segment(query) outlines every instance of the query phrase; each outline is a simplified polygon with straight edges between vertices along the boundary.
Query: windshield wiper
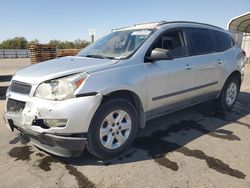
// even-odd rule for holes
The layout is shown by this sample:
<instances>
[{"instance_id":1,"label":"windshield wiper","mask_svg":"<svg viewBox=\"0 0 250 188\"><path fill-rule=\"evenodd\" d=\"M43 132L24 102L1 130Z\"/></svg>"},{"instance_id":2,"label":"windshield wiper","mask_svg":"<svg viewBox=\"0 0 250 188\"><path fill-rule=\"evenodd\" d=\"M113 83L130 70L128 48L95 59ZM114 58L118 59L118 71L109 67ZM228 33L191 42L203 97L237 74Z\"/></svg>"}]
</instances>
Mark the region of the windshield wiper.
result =
<instances>
[{"instance_id":1,"label":"windshield wiper","mask_svg":"<svg viewBox=\"0 0 250 188\"><path fill-rule=\"evenodd\" d=\"M115 59L112 57L108 57L100 55L86 55L86 57L96 58L103 59Z\"/></svg>"}]
</instances>

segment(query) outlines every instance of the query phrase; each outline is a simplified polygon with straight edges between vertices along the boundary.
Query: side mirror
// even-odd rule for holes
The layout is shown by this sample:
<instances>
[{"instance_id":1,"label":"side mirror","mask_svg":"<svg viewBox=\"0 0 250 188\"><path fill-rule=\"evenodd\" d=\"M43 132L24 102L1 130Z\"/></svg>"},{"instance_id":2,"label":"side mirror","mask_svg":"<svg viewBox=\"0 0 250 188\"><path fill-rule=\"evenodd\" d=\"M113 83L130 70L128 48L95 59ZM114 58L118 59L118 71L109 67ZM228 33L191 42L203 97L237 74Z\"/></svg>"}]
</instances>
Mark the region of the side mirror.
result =
<instances>
[{"instance_id":1,"label":"side mirror","mask_svg":"<svg viewBox=\"0 0 250 188\"><path fill-rule=\"evenodd\" d=\"M146 57L146 60L153 62L155 61L162 60L172 60L173 58L169 51L170 50L160 48L156 48L152 50L150 57Z\"/></svg>"}]
</instances>

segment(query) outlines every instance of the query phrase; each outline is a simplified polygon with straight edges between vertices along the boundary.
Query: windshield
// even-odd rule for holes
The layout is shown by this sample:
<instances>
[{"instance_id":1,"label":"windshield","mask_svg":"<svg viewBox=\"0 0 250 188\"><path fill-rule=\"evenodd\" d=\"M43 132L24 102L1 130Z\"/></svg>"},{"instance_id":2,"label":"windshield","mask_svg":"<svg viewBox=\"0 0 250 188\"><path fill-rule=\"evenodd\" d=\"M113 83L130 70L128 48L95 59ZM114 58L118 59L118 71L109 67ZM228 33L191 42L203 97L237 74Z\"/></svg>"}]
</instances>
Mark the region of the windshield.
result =
<instances>
[{"instance_id":1,"label":"windshield","mask_svg":"<svg viewBox=\"0 0 250 188\"><path fill-rule=\"evenodd\" d=\"M152 30L144 29L142 30L134 30L116 31L109 34L101 38L92 44L80 51L81 52L77 55L79 56L88 57L98 58L102 58L117 59L126 58L135 52L140 46L149 36L151 34Z\"/></svg>"}]
</instances>

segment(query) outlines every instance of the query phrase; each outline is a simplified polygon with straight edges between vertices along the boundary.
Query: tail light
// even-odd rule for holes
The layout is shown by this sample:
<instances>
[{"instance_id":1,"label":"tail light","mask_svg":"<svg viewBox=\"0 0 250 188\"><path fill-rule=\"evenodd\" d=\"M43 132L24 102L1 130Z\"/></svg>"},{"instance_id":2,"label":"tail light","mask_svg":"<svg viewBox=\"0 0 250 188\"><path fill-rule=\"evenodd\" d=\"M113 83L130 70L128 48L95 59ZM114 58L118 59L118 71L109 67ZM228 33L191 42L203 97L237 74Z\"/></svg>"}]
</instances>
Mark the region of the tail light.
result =
<instances>
[{"instance_id":1,"label":"tail light","mask_svg":"<svg viewBox=\"0 0 250 188\"><path fill-rule=\"evenodd\" d=\"M243 49L242 52L243 55L245 59L246 56L246 53Z\"/></svg>"}]
</instances>

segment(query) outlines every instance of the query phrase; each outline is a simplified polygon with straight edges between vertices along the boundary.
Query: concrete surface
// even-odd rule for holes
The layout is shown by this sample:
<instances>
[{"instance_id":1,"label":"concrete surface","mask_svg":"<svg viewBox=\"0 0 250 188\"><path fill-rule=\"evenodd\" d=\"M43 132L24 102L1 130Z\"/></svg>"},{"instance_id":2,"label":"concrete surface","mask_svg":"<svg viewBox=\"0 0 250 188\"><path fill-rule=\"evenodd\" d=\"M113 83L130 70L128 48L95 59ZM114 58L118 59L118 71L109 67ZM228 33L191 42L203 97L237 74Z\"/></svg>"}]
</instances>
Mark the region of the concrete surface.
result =
<instances>
[{"instance_id":1,"label":"concrete surface","mask_svg":"<svg viewBox=\"0 0 250 188\"><path fill-rule=\"evenodd\" d=\"M86 152L79 158L71 158L67 159L53 156L45 153L39 150L30 144L23 141L16 130L13 134L6 128L2 119L0 119L0 187L23 187L27 188L42 187L117 187L121 188L130 187L178 187L182 188L195 187L250 187L250 162L249 158L250 152L250 84L250 66L248 66L246 72L246 76L237 102L233 110L229 112L222 112L214 110L212 102L205 103L159 118L155 119L147 123L147 128L139 133L131 148L122 155L112 160L100 161L96 159ZM5 68L0 70L0 75L5 75L5 77L0 77L0 86L3 82L6 85L0 88L1 94L0 107L0 112L2 114L5 102L2 94L5 87L8 83L8 75L12 74L16 68L5 63ZM28 66L24 63L17 64L20 65ZM0 59L0 64L3 64Z\"/></svg>"},{"instance_id":2,"label":"concrete surface","mask_svg":"<svg viewBox=\"0 0 250 188\"><path fill-rule=\"evenodd\" d=\"M31 63L30 59L28 58L25 58L21 59L0 59L0 75L3 75L4 73L13 74L18 70L22 68L30 65Z\"/></svg>"}]
</instances>

